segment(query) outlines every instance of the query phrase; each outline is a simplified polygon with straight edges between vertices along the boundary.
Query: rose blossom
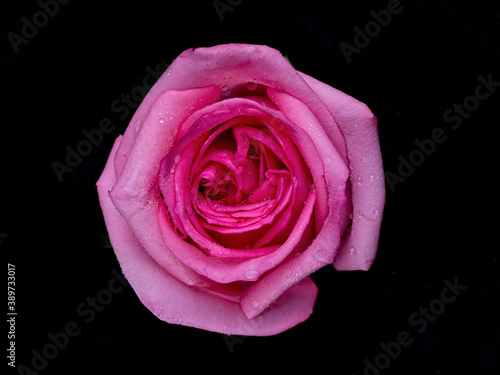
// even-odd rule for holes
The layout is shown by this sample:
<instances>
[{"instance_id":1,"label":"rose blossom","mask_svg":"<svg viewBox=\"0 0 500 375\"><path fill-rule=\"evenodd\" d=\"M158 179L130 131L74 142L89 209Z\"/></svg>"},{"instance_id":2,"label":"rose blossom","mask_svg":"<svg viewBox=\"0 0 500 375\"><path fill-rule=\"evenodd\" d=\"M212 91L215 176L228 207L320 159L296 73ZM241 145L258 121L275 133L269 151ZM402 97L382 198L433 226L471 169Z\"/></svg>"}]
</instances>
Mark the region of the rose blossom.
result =
<instances>
[{"instance_id":1,"label":"rose blossom","mask_svg":"<svg viewBox=\"0 0 500 375\"><path fill-rule=\"evenodd\" d=\"M318 289L308 275L332 262L336 270L368 270L375 259L385 195L383 170L375 117L363 103L294 69L279 52L266 46L230 44L184 51L170 66L145 97L124 134L116 139L106 166L97 184L100 201L111 242L124 274L145 306L163 321L229 334L248 335L272 335L286 330L307 319L312 312Z\"/></svg>"}]
</instances>

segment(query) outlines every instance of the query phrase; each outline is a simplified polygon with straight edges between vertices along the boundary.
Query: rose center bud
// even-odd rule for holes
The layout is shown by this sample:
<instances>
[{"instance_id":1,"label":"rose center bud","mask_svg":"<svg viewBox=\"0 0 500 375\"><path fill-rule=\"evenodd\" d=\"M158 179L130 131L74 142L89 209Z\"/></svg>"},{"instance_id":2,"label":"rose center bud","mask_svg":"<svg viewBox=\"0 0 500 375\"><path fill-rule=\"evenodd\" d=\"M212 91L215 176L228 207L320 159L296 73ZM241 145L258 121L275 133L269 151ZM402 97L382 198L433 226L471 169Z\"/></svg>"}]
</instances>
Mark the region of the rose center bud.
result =
<instances>
[{"instance_id":1,"label":"rose center bud","mask_svg":"<svg viewBox=\"0 0 500 375\"><path fill-rule=\"evenodd\" d=\"M257 239L286 207L291 193L290 172L286 165L286 156L282 147L267 127L254 119L238 118L237 123L225 130L226 126L217 127L206 140L195 163L199 168L191 184L191 197L193 208L198 215L198 222L209 237L221 244L235 248L252 248Z\"/></svg>"},{"instance_id":2,"label":"rose center bud","mask_svg":"<svg viewBox=\"0 0 500 375\"><path fill-rule=\"evenodd\" d=\"M174 150L164 159L163 174L165 181L162 191L174 225L179 233L201 250L216 256L227 257L238 257L261 256L273 251L287 240L302 210L312 185L310 173L285 126L275 119L271 121L249 116L239 116L193 136L182 147L182 151ZM181 162L178 166L172 156L179 153Z\"/></svg>"}]
</instances>

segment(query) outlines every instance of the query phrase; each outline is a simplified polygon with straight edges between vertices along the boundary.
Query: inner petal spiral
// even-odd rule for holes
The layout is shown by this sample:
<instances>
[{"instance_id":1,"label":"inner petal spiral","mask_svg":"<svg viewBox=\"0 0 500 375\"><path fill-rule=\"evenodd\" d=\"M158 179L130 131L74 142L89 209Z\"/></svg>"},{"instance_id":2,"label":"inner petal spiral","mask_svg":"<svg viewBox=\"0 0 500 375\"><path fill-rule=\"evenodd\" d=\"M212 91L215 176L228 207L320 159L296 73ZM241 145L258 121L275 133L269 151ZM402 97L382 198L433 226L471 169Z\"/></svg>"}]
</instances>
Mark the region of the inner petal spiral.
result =
<instances>
[{"instance_id":1,"label":"inner petal spiral","mask_svg":"<svg viewBox=\"0 0 500 375\"><path fill-rule=\"evenodd\" d=\"M193 177L191 183L191 200L193 207L199 218L196 226L218 242L224 243L228 242L227 234L231 234L232 248L251 248L254 244L245 236L234 236L235 234L252 233L272 223L288 204L291 190L290 181L290 172L287 166L288 161L282 147L263 124L252 118L236 118L213 131L206 139L194 164ZM235 238L241 243L235 243Z\"/></svg>"},{"instance_id":2,"label":"inner petal spiral","mask_svg":"<svg viewBox=\"0 0 500 375\"><path fill-rule=\"evenodd\" d=\"M287 239L299 216L312 184L310 173L285 126L275 120L267 121L255 116L237 116L191 138L180 151L184 170L179 170L179 166L172 164L172 157L166 157L163 174L173 182L172 188L180 192L171 197L172 192L162 191L174 224L180 234L202 250L214 255L213 247L217 247L219 256L261 256L273 251ZM183 183L186 189L179 188ZM170 168L170 173L165 173Z\"/></svg>"}]
</instances>

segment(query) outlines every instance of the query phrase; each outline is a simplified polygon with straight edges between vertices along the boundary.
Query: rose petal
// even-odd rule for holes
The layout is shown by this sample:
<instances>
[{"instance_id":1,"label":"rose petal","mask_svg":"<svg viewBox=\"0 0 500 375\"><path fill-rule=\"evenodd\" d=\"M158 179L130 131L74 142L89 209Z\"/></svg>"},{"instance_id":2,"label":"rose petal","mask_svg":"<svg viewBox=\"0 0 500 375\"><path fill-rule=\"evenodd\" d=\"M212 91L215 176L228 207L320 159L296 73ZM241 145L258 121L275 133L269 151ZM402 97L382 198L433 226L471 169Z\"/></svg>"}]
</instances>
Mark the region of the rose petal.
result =
<instances>
[{"instance_id":1,"label":"rose petal","mask_svg":"<svg viewBox=\"0 0 500 375\"><path fill-rule=\"evenodd\" d=\"M365 104L313 78L301 73L302 77L315 91L319 97L326 105L332 114L345 137L349 158L350 180L352 187L353 217L351 232L345 235L339 252L333 264L337 270L368 270L374 261L376 254L385 199L385 185L382 158L379 143L376 118Z\"/></svg>"},{"instance_id":2,"label":"rose petal","mask_svg":"<svg viewBox=\"0 0 500 375\"><path fill-rule=\"evenodd\" d=\"M317 228L317 233L321 228L321 223L324 223L334 202L344 201L345 193L345 189L344 182L347 177L347 172L346 165L342 157L332 144L323 126L319 122L312 112L301 102L294 97L284 92L271 88L268 89L269 96L274 103L283 113L292 122L303 131L301 136L296 138L302 140L299 144L301 148L301 153L308 162L308 166L314 177L314 182L317 187L322 187L323 181L326 178L326 189L318 189L318 196L319 203L315 209ZM310 139L310 142L303 142L304 138ZM319 159L313 160L314 155L318 155ZM332 200L333 196L339 197ZM327 189L330 193L325 193Z\"/></svg>"},{"instance_id":3,"label":"rose petal","mask_svg":"<svg viewBox=\"0 0 500 375\"><path fill-rule=\"evenodd\" d=\"M308 248L297 256L280 265L273 270L247 289L241 297L240 303L245 314L250 320L263 312L266 306L272 303L281 295L298 283L302 282L309 275L325 265L331 264L336 254L336 250L340 243L340 236L338 230L338 224L330 218L326 223L323 229ZM335 213L331 217L339 217ZM257 305L254 301L258 301Z\"/></svg>"},{"instance_id":4,"label":"rose petal","mask_svg":"<svg viewBox=\"0 0 500 375\"><path fill-rule=\"evenodd\" d=\"M295 258L289 260L272 271L259 281L244 292L241 299L241 305L247 317L251 318L263 312L251 302L255 300L262 301L262 306L270 303L288 288L294 285L321 267L333 261L341 242L341 215L346 199L345 187L349 174L348 169L341 156L330 142L321 125L310 111L294 97L274 89L268 89L272 100L292 122L297 133L296 142L305 158L313 176L315 184L324 179L327 190L322 202L318 202L318 208L323 204L327 210L324 214L324 223L312 244ZM320 157L312 158L316 154Z\"/></svg>"},{"instance_id":5,"label":"rose petal","mask_svg":"<svg viewBox=\"0 0 500 375\"><path fill-rule=\"evenodd\" d=\"M157 112L153 112L146 118L142 129L137 136L133 147L129 152L120 174L116 183L112 188L110 196L118 210L127 221L136 235L150 255L163 267L180 280L193 282L213 288L213 282L197 274L177 261L163 240L162 234L158 222L158 203L162 204L156 185L159 162L172 143L172 139L175 135L175 129L179 127L173 122L162 127L158 122ZM184 92L168 92L163 94L164 103L172 106L173 112L178 105L177 100L181 100L186 106L190 100L198 105L203 106L217 99L220 92L217 87L192 90ZM178 121L183 120L179 114ZM120 143L117 152L122 148ZM113 156L113 160L117 160L117 156Z\"/></svg>"},{"instance_id":6,"label":"rose petal","mask_svg":"<svg viewBox=\"0 0 500 375\"><path fill-rule=\"evenodd\" d=\"M342 133L333 120L332 115L322 101L318 100L318 96L304 80L298 71L294 69L278 50L262 45L232 44L226 44L207 48L199 48L186 50L175 59L166 71L148 93L142 103L132 121L144 117L145 108L149 108L158 96L166 90L183 90L195 87L203 87L213 85L220 85L224 91L224 97L229 97L238 93L242 84L245 85L249 82L272 87L292 95L308 107L321 124L329 127L329 136L335 148L346 162L346 148Z\"/></svg>"},{"instance_id":7,"label":"rose petal","mask_svg":"<svg viewBox=\"0 0 500 375\"><path fill-rule=\"evenodd\" d=\"M110 191L116 183L116 172L113 162L123 137L119 136L116 140L105 168L100 178L97 183L97 187L100 204L104 214L110 238L116 254L123 253L123 258L118 257L121 265L127 260L127 252L129 248L133 248L140 247L143 252L148 253L137 237L130 239L130 246L122 238L128 239L133 233L129 225L124 225L123 222L126 222L116 209L109 196ZM161 261L163 265L163 269L187 284L216 291L229 299L239 300L239 296L241 289L239 286L231 285L222 286L198 274L178 261L168 248L160 245L162 256ZM149 246L158 244L154 237L148 245ZM120 245L115 244L114 239L124 242ZM112 213L108 216L108 210Z\"/></svg>"}]
</instances>

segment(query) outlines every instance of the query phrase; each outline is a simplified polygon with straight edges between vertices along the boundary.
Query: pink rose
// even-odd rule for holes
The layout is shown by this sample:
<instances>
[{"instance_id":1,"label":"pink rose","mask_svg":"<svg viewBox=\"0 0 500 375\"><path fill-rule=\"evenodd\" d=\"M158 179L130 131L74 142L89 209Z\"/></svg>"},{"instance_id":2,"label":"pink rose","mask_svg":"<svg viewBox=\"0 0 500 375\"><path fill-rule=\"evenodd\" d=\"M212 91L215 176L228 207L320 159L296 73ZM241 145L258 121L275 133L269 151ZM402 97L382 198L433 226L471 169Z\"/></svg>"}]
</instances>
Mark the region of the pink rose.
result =
<instances>
[{"instance_id":1,"label":"pink rose","mask_svg":"<svg viewBox=\"0 0 500 375\"><path fill-rule=\"evenodd\" d=\"M332 262L337 270L368 270L375 259L385 195L383 169L375 117L363 103L294 69L279 52L266 46L230 44L184 51L170 66L146 96L133 117L124 135L117 138L106 166L97 184L100 201L110 239L124 274L145 306L163 321L229 334L265 336L282 332L307 319L312 312L318 289L308 275Z\"/></svg>"}]
</instances>

